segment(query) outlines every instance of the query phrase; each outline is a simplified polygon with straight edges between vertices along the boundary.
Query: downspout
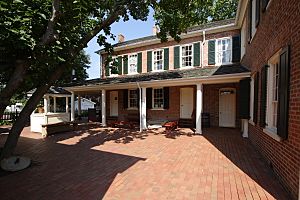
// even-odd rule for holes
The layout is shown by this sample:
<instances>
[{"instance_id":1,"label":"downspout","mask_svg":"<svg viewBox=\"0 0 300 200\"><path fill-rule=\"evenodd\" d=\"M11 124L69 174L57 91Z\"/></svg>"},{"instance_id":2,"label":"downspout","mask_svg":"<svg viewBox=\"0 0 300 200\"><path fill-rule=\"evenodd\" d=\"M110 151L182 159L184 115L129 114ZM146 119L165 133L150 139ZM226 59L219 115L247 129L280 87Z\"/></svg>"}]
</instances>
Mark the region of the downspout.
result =
<instances>
[{"instance_id":1,"label":"downspout","mask_svg":"<svg viewBox=\"0 0 300 200\"><path fill-rule=\"evenodd\" d=\"M139 84L139 82L136 82L139 89L139 114L140 128L140 132L142 132L143 131L142 126L142 93L141 88Z\"/></svg>"},{"instance_id":2,"label":"downspout","mask_svg":"<svg viewBox=\"0 0 300 200\"><path fill-rule=\"evenodd\" d=\"M201 68L203 68L203 62L204 58L203 60L204 55L204 51L205 39L205 30L203 30L202 34L203 38L202 36L203 41L202 39L202 44L201 49L202 47L201 52Z\"/></svg>"}]
</instances>

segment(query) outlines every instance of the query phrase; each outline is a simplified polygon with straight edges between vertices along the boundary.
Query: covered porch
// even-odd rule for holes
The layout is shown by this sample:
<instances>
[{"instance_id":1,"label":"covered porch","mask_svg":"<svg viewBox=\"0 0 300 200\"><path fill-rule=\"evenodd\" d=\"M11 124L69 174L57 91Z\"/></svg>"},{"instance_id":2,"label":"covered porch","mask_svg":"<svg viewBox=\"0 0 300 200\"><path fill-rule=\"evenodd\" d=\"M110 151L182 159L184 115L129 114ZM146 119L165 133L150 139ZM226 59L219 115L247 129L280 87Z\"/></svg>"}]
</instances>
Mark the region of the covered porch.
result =
<instances>
[{"instance_id":1,"label":"covered porch","mask_svg":"<svg viewBox=\"0 0 300 200\"><path fill-rule=\"evenodd\" d=\"M184 127L187 123L189 127L195 128L195 133L202 134L202 127L207 125L202 116L208 114L209 126L218 127L234 127L243 128L244 135L247 136L247 121L240 117L239 106L240 81L248 78L249 74L248 70L241 66L230 65L217 67L189 69L138 75L126 76L94 80L89 81L83 85L78 85L66 87L73 95L85 92L99 92L101 95L101 122L103 126L110 125L110 122L117 120L135 122L139 125L140 131L148 129L149 126L170 121L178 121L180 126Z\"/></svg>"}]
</instances>

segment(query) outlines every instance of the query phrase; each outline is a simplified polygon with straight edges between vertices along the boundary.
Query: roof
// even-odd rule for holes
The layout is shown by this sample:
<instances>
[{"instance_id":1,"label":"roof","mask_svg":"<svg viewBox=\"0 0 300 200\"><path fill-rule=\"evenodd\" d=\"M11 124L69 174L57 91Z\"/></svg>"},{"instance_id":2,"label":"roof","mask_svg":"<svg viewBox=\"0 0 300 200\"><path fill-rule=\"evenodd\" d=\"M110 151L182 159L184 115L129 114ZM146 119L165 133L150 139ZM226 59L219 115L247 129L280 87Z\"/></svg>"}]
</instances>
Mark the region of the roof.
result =
<instances>
[{"instance_id":1,"label":"roof","mask_svg":"<svg viewBox=\"0 0 300 200\"><path fill-rule=\"evenodd\" d=\"M71 93L63 88L61 87L59 87L51 86L47 92L46 94L60 94L67 95L71 95ZM33 89L27 92L27 95L33 94L36 90L36 88Z\"/></svg>"},{"instance_id":2,"label":"roof","mask_svg":"<svg viewBox=\"0 0 300 200\"><path fill-rule=\"evenodd\" d=\"M93 79L82 82L73 83L65 85L65 87L80 86L102 85L126 83L141 82L157 80L181 79L194 78L214 76L219 75L234 74L241 73L250 72L249 69L239 64L235 64L231 65L224 65L216 67L210 67L198 68L200 67L189 69L181 69L168 71L158 72L153 72L141 74L133 75L124 75L116 77L110 77L102 79Z\"/></svg>"},{"instance_id":3,"label":"roof","mask_svg":"<svg viewBox=\"0 0 300 200\"><path fill-rule=\"evenodd\" d=\"M222 26L232 24L235 22L235 19L225 19L227 20L222 20L208 23L195 26L191 27L187 29L187 34L192 32L204 30L211 28L219 27ZM150 35L152 36L148 36L135 39L126 41L119 43L114 44L113 47L120 47L124 46L138 43L148 41L157 39L158 40L160 39L155 35ZM96 53L100 53L100 52L105 49L101 49L95 52Z\"/></svg>"}]
</instances>

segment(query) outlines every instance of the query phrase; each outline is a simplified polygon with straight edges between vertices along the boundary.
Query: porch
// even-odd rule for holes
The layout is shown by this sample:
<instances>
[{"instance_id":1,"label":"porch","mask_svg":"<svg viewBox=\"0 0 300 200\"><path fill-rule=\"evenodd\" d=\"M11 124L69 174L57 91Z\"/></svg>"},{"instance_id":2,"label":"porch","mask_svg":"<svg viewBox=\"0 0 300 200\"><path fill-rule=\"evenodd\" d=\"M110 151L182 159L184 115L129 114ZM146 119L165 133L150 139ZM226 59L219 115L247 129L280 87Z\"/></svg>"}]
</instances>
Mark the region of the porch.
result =
<instances>
[{"instance_id":1,"label":"porch","mask_svg":"<svg viewBox=\"0 0 300 200\"><path fill-rule=\"evenodd\" d=\"M16 152L33 159L33 164L29 169L15 173L9 174L1 173L0 189L1 199L46 199L163 199L291 199L279 183L268 166L247 139L243 139L237 129L225 128L205 128L202 135L190 135L188 129L179 129L175 137L170 138L159 132L153 132L149 131L141 133L137 130L110 128L100 128L96 125L79 131L66 133L42 139L41 135L29 132L29 128L25 128L20 138ZM6 135L0 135L1 146L5 140Z\"/></svg>"},{"instance_id":2,"label":"porch","mask_svg":"<svg viewBox=\"0 0 300 200\"><path fill-rule=\"evenodd\" d=\"M118 77L87 81L85 84L73 85L65 88L72 92L72 100L75 95L81 96L88 93L96 93L101 94L101 112L100 121L104 127L110 123L108 122L117 120L136 121L140 128L140 131L148 129L152 122L153 125L169 121L176 121L188 123L189 127L195 127L195 132L202 135L203 122L202 115L207 113L210 124L215 127L242 127L244 132L244 136L247 137L248 114L241 115L240 107L247 109L249 101L245 95L243 102L246 105L240 105L239 95L241 82L245 82L249 76L248 70L242 66L238 65L203 68L199 68L152 73ZM74 106L71 105L71 116L74 116ZM249 85L248 81L245 86Z\"/></svg>"}]
</instances>

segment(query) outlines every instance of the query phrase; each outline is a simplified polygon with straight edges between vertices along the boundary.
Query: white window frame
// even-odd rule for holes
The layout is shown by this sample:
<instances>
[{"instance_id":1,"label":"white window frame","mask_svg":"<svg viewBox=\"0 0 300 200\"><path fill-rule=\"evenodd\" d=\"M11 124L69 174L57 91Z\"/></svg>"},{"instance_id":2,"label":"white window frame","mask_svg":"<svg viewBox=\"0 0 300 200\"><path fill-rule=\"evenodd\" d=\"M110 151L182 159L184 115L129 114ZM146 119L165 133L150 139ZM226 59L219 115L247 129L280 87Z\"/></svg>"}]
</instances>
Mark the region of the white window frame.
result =
<instances>
[{"instance_id":1,"label":"white window frame","mask_svg":"<svg viewBox=\"0 0 300 200\"><path fill-rule=\"evenodd\" d=\"M267 71L267 93L266 112L266 127L264 128L264 132L268 135L272 137L274 139L278 141L281 141L281 138L278 136L277 131L277 127L274 127L274 120L273 122L274 112L273 102L274 92L274 71L277 63L278 71L278 80L280 75L279 72L279 65L280 55L278 51L269 61L268 63L269 67ZM278 110L278 93L277 95L277 108ZM278 84L277 86L277 93L278 91ZM277 114L277 110L275 111Z\"/></svg>"},{"instance_id":2,"label":"white window frame","mask_svg":"<svg viewBox=\"0 0 300 200\"><path fill-rule=\"evenodd\" d=\"M156 49L152 51L152 70L153 72L164 71L164 49ZM162 62L162 69L155 69L155 61L156 63L155 56L155 52L157 52L160 51L162 52L162 60L161 58Z\"/></svg>"},{"instance_id":3,"label":"white window frame","mask_svg":"<svg viewBox=\"0 0 300 200\"><path fill-rule=\"evenodd\" d=\"M190 43L182 45L178 46L180 47L179 54L180 52L180 68L185 69L191 68L193 67L194 59L194 53L193 44L195 43ZM183 57L182 52L183 54L182 49L183 47L187 47L185 46L191 46L191 58L192 56L191 62L191 66L183 66Z\"/></svg>"},{"instance_id":4,"label":"white window frame","mask_svg":"<svg viewBox=\"0 0 300 200\"><path fill-rule=\"evenodd\" d=\"M232 37L222 37L224 38L219 38L215 40L215 62L216 64L214 65L221 65L228 64L232 64ZM218 54L219 52L218 46L219 48L218 42L223 40L229 40L229 45L228 49L230 50L226 50L230 52L229 55L229 60L228 62L224 62L223 64L222 60L220 63Z\"/></svg>"},{"instance_id":5,"label":"white window frame","mask_svg":"<svg viewBox=\"0 0 300 200\"><path fill-rule=\"evenodd\" d=\"M110 62L108 68L109 66L109 77L117 77L118 76L118 72L117 74L112 74L111 71L112 70L111 67L114 59L117 59L117 57L112 57L112 61Z\"/></svg>"},{"instance_id":6,"label":"white window frame","mask_svg":"<svg viewBox=\"0 0 300 200\"><path fill-rule=\"evenodd\" d=\"M254 89L255 81L254 76L251 77L250 88L250 118L249 122L253 125L254 125L253 119L254 113Z\"/></svg>"},{"instance_id":7,"label":"white window frame","mask_svg":"<svg viewBox=\"0 0 300 200\"><path fill-rule=\"evenodd\" d=\"M130 109L134 110L138 109L138 100L139 102L138 95L138 91L135 89L129 89L128 92L128 109ZM136 98L137 104L136 106L132 106L131 107L130 100L134 98L131 98L130 93L130 91L136 91L136 96L137 94Z\"/></svg>"},{"instance_id":8,"label":"white window frame","mask_svg":"<svg viewBox=\"0 0 300 200\"><path fill-rule=\"evenodd\" d=\"M138 74L138 65L137 67L138 63L138 54L136 53L132 53L134 54L129 54L128 57L128 74ZM136 70L137 71L133 72L129 69L131 69L131 66L130 65L135 63L131 63L130 57L132 56L136 56L136 61L135 66Z\"/></svg>"},{"instance_id":9,"label":"white window frame","mask_svg":"<svg viewBox=\"0 0 300 200\"><path fill-rule=\"evenodd\" d=\"M164 89L162 88L152 88L152 109L155 110L163 110L164 108ZM160 107L155 107L154 104L155 106L154 101L154 91L158 89L161 89L162 91L162 101L163 99L162 106Z\"/></svg>"}]
</instances>

